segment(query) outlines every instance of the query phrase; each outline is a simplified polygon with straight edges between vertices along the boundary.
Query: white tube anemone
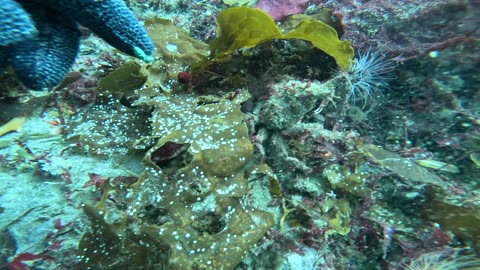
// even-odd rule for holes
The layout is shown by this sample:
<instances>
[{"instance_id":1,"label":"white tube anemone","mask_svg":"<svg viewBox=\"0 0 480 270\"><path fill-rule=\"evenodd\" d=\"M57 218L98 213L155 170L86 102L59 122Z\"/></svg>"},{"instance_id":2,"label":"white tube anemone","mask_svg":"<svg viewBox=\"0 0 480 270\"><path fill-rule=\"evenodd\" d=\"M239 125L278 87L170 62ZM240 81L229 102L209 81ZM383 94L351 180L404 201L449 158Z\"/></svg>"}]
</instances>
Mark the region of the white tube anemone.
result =
<instances>
[{"instance_id":1,"label":"white tube anemone","mask_svg":"<svg viewBox=\"0 0 480 270\"><path fill-rule=\"evenodd\" d=\"M370 48L364 53L359 52L357 58L352 61L349 67L345 70L346 76L350 84L350 90L347 97L350 102L355 105L358 101L362 101L362 108L366 107L372 94L377 90L384 89L388 89L388 81L394 78L390 73L397 67L398 63L379 51L374 51Z\"/></svg>"}]
</instances>

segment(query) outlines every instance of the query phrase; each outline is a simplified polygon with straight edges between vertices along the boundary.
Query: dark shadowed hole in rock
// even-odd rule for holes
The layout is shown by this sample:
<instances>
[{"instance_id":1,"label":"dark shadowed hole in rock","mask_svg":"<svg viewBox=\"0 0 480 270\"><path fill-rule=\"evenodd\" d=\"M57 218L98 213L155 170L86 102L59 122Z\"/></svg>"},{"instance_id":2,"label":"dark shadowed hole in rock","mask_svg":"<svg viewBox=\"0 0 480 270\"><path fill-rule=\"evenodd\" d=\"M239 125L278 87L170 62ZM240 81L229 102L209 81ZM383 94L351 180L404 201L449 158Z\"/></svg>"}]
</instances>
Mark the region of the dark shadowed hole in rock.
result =
<instances>
[{"instance_id":1,"label":"dark shadowed hole in rock","mask_svg":"<svg viewBox=\"0 0 480 270\"><path fill-rule=\"evenodd\" d=\"M193 228L201 234L205 233L205 232L211 235L216 234L220 232L224 229L226 225L224 221L223 222L222 217L214 213L211 212L199 217L195 220L191 224Z\"/></svg>"},{"instance_id":2,"label":"dark shadowed hole in rock","mask_svg":"<svg viewBox=\"0 0 480 270\"><path fill-rule=\"evenodd\" d=\"M159 167L166 170L171 169L174 171L184 167L192 161L192 155L187 151L190 145L191 144L181 144L169 141L168 141L151 153L150 158L151 162L152 162Z\"/></svg>"},{"instance_id":3,"label":"dark shadowed hole in rock","mask_svg":"<svg viewBox=\"0 0 480 270\"><path fill-rule=\"evenodd\" d=\"M190 191L193 195L198 196L205 194L210 191L210 187L205 181L197 180L199 179L195 179L189 183Z\"/></svg>"},{"instance_id":4,"label":"dark shadowed hole in rock","mask_svg":"<svg viewBox=\"0 0 480 270\"><path fill-rule=\"evenodd\" d=\"M143 222L154 225L160 226L172 220L169 214L169 211L165 209L156 207L153 205L149 204L142 208L139 213L138 216Z\"/></svg>"}]
</instances>

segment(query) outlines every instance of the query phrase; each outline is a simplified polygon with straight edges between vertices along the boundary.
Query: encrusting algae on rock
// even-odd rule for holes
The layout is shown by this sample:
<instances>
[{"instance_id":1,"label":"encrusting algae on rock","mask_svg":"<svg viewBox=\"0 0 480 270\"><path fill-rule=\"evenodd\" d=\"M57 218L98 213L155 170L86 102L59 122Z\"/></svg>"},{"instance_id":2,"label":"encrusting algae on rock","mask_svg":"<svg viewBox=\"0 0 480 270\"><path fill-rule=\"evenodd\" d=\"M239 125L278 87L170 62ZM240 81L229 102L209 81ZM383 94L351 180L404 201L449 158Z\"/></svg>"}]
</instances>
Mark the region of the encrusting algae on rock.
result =
<instances>
[{"instance_id":1,"label":"encrusting algae on rock","mask_svg":"<svg viewBox=\"0 0 480 270\"><path fill-rule=\"evenodd\" d=\"M163 96L154 97L152 101L156 106L151 118L153 125L153 136L160 138L156 145L147 152L144 162L148 168L132 186L123 187L107 184L101 201L94 206L86 206L85 211L92 221L92 231L84 236L80 244L82 261L79 269L94 269L102 265L114 265L122 268L136 266L154 270L168 265L170 269L233 269L240 261L242 257L266 232L274 224L271 214L251 208L240 200L248 191L246 179L248 166L253 154L253 147L249 140L247 130L240 108L240 97L234 101L223 98L204 98L191 95L181 95L171 97ZM112 198L114 202L121 202L122 207L111 203Z\"/></svg>"}]
</instances>

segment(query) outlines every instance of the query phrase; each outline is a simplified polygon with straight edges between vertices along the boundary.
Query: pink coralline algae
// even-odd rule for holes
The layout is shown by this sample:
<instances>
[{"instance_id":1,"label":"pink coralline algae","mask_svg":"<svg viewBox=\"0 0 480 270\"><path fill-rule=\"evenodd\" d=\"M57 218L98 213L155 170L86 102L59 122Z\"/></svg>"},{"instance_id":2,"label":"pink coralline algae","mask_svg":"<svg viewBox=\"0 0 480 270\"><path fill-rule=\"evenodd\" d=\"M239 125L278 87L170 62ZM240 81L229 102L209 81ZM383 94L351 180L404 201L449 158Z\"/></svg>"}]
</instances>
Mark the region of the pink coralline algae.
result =
<instances>
[{"instance_id":1,"label":"pink coralline algae","mask_svg":"<svg viewBox=\"0 0 480 270\"><path fill-rule=\"evenodd\" d=\"M281 21L287 16L291 14L296 14L303 13L307 7L310 0L259 0L256 5L256 7L261 9L267 13L276 21Z\"/></svg>"}]
</instances>

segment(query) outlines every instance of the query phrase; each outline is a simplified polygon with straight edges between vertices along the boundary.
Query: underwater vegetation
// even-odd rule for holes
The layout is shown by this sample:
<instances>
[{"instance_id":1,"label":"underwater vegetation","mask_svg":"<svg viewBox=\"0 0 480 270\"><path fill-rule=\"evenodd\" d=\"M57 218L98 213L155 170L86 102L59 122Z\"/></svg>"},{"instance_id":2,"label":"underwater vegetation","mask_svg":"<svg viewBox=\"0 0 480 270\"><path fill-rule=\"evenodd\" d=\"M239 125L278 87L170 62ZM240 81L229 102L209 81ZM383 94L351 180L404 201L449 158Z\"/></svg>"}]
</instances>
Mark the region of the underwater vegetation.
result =
<instances>
[{"instance_id":1,"label":"underwater vegetation","mask_svg":"<svg viewBox=\"0 0 480 270\"><path fill-rule=\"evenodd\" d=\"M473 90L478 80L474 68L479 56L469 53L480 48L474 34L470 39L411 50L405 36L396 36L409 28L403 20L413 15L411 1L405 1L405 7L385 1L351 4L347 1L326 1L325 6L336 4L338 8L330 10L305 1L289 1L299 5L301 14L282 16L277 22L266 12L252 7L254 1L153 1L126 1L141 19L155 49L149 62L131 58L104 47L92 35L82 41L84 48L74 69L61 84L43 96L27 100L21 113L1 100L5 125L0 128L0 169L11 174L31 173L37 176L32 184L46 181L50 186L49 195L59 194L65 201L31 209L15 218L5 200L0 200L0 209L13 217L2 224L0 267L19 269L426 269L446 268L473 269L478 268L480 195L478 182L480 133L477 113L480 95ZM18 233L30 215L41 211L43 223L40 245L27 246ZM9 77L1 93L6 98L18 98L23 89ZM49 125L53 133L27 133L35 116L43 129ZM435 14L444 7L439 1L432 12L430 2L415 8ZM385 26L389 26L398 43L382 41ZM368 15L360 6L368 5L377 4ZM257 6L279 1L258 1ZM9 185L4 194L16 184L9 180ZM165 16L158 18L160 8ZM61 210L51 211L58 204Z\"/></svg>"},{"instance_id":2,"label":"underwater vegetation","mask_svg":"<svg viewBox=\"0 0 480 270\"><path fill-rule=\"evenodd\" d=\"M294 36L317 41L321 36L308 36L310 26L299 24L296 29L283 37L271 19L258 9L242 8L232 8L220 13L218 24L222 34L210 44L213 61L207 59L204 45L188 36L168 21L156 19L144 22L155 44L168 44L165 51L161 47L155 56L170 57L176 60L171 64L158 62L144 66L128 63L120 67L99 82L99 90L114 94L118 98L137 96L134 106L147 105L150 111L149 121L151 128L145 138L158 138L156 144L148 150L144 159L146 170L132 186L123 190L104 182L102 199L94 206L86 206L85 210L93 224L91 232L85 234L80 243L80 269L101 267L106 265L118 267L130 267L137 265L149 269L168 266L169 269L233 269L240 261L242 257L274 224L272 215L240 200L249 194L249 182L266 169L259 169L253 161L253 147L240 105L251 97L248 93L238 90L228 93L221 97L210 95L198 96L182 92L181 86L169 82L188 64L195 66L209 65L217 61L228 62L225 58L236 50L251 47L275 38L290 38ZM353 49L343 51L334 49L349 47L348 43L339 41L333 28L313 20L303 22L318 23L315 29L325 29L325 38L331 39L329 47L320 46L337 57L337 61L345 62L352 57ZM82 142L91 145L96 154L105 153L99 147L110 147L93 133L83 136ZM276 29L278 35L265 38L258 32L259 26L263 29L270 27ZM78 120L73 133L82 133L82 122L89 121L84 117ZM252 27L245 27L239 32L231 26L244 23ZM122 207L118 208L107 199L122 202ZM119 146L117 140L125 135L118 134L114 144ZM115 98L110 96L108 103L114 102ZM255 38L247 38L256 32ZM193 72L202 72L200 67ZM135 116L126 118L135 121ZM115 84L119 80L128 82ZM158 95L163 92L171 95ZM111 115L112 120L119 117Z\"/></svg>"},{"instance_id":3,"label":"underwater vegetation","mask_svg":"<svg viewBox=\"0 0 480 270\"><path fill-rule=\"evenodd\" d=\"M217 18L219 36L210 43L210 49L214 54L216 59L222 59L225 54L232 54L235 50L252 47L273 39L299 39L309 41L313 45L334 58L337 64L342 68L347 68L349 65L354 53L353 49L348 41L339 41L337 31L332 27L320 20L304 19L297 22L293 26L294 30L283 34L275 24L271 17L259 9L255 9L239 7L237 8L231 8L221 12Z\"/></svg>"}]
</instances>

